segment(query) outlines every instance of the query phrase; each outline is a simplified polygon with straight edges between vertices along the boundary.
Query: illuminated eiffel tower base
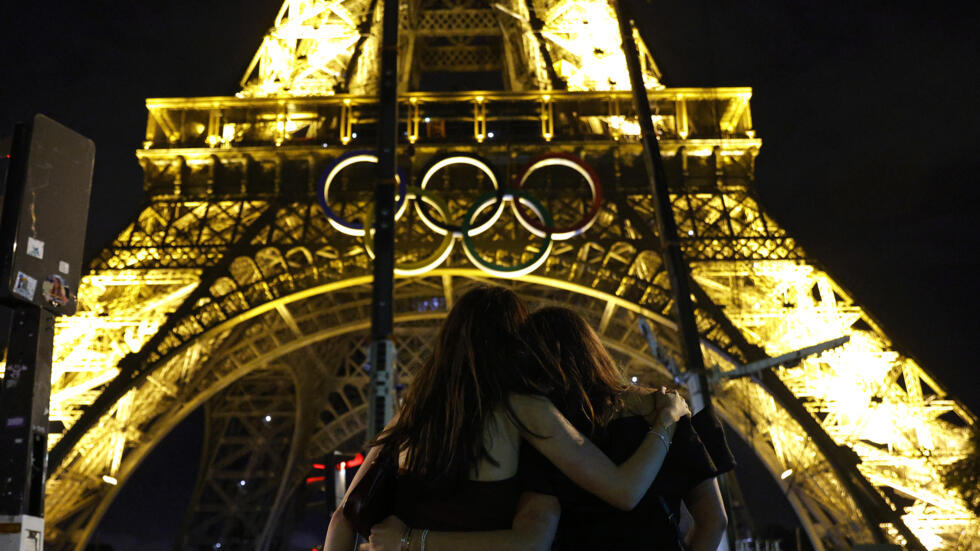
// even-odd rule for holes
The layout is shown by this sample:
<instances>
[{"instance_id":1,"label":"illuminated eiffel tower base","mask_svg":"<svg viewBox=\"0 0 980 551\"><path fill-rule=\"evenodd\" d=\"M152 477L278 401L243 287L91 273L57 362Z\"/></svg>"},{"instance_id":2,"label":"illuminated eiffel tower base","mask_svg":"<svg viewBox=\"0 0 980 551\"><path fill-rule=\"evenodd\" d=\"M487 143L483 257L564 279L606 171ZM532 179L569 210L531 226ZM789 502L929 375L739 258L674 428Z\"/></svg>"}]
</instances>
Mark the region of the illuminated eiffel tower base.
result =
<instances>
[{"instance_id":1,"label":"illuminated eiffel tower base","mask_svg":"<svg viewBox=\"0 0 980 551\"><path fill-rule=\"evenodd\" d=\"M330 169L346 153L374 148L377 126L376 92L381 9L378 0L289 0L266 35L236 97L149 99L146 138L137 155L144 171L147 200L142 212L91 265L79 291L79 314L58 321L50 415L64 430L50 436L52 471L47 490L47 544L50 549L83 549L120 487L173 428L202 405L207 419L201 472L179 543L181 548L271 549L288 534L290 510L314 460L361 445L365 426L365 347L370 317L370 236L341 220L364 222L373 183L369 161L337 169L325 196L335 218L329 218L317 200ZM400 15L400 164L408 185L430 174L425 193L409 187L397 226L396 340L400 381L408 385L455 297L478 282L508 285L533 306L566 305L588 317L627 374L648 382L662 379L666 370L650 358L637 320L648 319L659 341L677 349L668 283L661 256L614 11L604 0L503 0L498 3L406 0ZM843 549L874 540L877 527L854 488L862 481L931 549L980 549L980 524L957 495L942 486L938 472L966 454L969 428L976 420L919 365L898 351L872 319L757 203L753 187L754 162L762 147L752 128L749 88L665 88L653 59L643 50L643 67L673 193L672 200L694 276L699 323L708 360L725 371L759 353L779 354L846 334L851 342L793 368L775 370L791 400L750 379L721 381L713 389L723 418L752 448L780 485L816 549ZM509 189L530 160L549 152L572 155L594 168L604 194L593 217L593 193L574 163L546 162L521 187L561 226L592 220L581 233L553 234L550 242L534 232L535 210L504 199L494 224L485 224L497 198L474 208L470 243L439 225L459 224L472 204L496 184ZM880 532L898 542L895 524L884 524ZM524 263L529 271L516 278L505 270ZM817 433L829 436L835 446L821 445ZM476 155L442 163L450 155Z\"/></svg>"}]
</instances>

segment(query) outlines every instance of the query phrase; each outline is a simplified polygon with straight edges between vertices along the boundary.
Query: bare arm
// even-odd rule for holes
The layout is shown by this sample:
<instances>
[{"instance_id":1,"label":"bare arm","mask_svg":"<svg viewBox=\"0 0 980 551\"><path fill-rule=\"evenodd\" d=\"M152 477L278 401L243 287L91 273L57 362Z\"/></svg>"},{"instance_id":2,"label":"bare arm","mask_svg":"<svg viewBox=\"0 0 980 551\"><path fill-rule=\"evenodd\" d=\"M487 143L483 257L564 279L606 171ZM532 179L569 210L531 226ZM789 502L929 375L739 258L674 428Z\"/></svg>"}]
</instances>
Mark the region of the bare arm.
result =
<instances>
[{"instance_id":1,"label":"bare arm","mask_svg":"<svg viewBox=\"0 0 980 551\"><path fill-rule=\"evenodd\" d=\"M714 477L703 481L690 490L683 499L694 520L693 529L688 533L687 541L693 551L716 551L724 535L727 524L727 515L725 511L717 481Z\"/></svg>"},{"instance_id":2,"label":"bare arm","mask_svg":"<svg viewBox=\"0 0 980 551\"><path fill-rule=\"evenodd\" d=\"M455 551L463 548L469 551L546 551L550 549L557 528L560 512L558 501L554 496L526 492L520 497L511 529L479 532L430 532L425 535L425 551ZM369 543L361 546L362 551L399 551L401 538L406 532L406 525L394 515L372 527ZM413 529L410 536L409 551L421 551L423 530Z\"/></svg>"},{"instance_id":3,"label":"bare arm","mask_svg":"<svg viewBox=\"0 0 980 551\"><path fill-rule=\"evenodd\" d=\"M546 551L550 548L557 529L560 513L560 508L557 497L533 493L524 493L520 498L511 531L505 530L485 532L448 532L427 534L426 551L449 551L463 549L470 551Z\"/></svg>"},{"instance_id":4,"label":"bare arm","mask_svg":"<svg viewBox=\"0 0 980 551\"><path fill-rule=\"evenodd\" d=\"M661 468L668 449L666 443L672 438L678 414L687 407L679 397L661 398L672 400L673 408L664 408L657 424L662 426L659 437L654 431L648 433L632 456L619 466L613 463L602 451L586 438L545 397L515 394L510 397L515 412L525 425L529 432L522 435L569 478L582 488L619 509L632 510L646 492Z\"/></svg>"},{"instance_id":5,"label":"bare arm","mask_svg":"<svg viewBox=\"0 0 980 551\"><path fill-rule=\"evenodd\" d=\"M372 464L378 457L380 451L380 447L374 447L369 450L362 467L358 469L347 489L343 502L332 514L324 544L324 551L350 551L354 548L356 537L354 526L343 514L343 506L353 490L367 471L366 467Z\"/></svg>"},{"instance_id":6,"label":"bare arm","mask_svg":"<svg viewBox=\"0 0 980 551\"><path fill-rule=\"evenodd\" d=\"M353 526L347 518L343 515L342 508L339 508L332 514L326 535L323 547L324 551L351 551L354 547L356 540L356 534Z\"/></svg>"}]
</instances>

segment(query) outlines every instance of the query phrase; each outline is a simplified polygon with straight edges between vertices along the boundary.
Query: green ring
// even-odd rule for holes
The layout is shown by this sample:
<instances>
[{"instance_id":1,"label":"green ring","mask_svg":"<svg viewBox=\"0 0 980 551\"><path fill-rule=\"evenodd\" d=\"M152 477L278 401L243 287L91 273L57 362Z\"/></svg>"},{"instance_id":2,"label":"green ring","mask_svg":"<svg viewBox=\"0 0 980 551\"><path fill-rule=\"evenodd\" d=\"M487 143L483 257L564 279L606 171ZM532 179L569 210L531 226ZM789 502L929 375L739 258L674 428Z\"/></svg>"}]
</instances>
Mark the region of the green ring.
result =
<instances>
[{"instance_id":1,"label":"green ring","mask_svg":"<svg viewBox=\"0 0 980 551\"><path fill-rule=\"evenodd\" d=\"M534 265L543 259L550 251L552 239L550 233L546 236L544 245L540 249L528 262L514 266L504 266L483 259L476 250L469 233L473 218L486 205L497 200L498 192L489 192L477 198L468 210L462 221L461 228L463 245L469 259L484 271L493 272L498 272L504 275L520 272ZM524 200L530 203L530 207L540 216L545 227L550 227L552 223L552 217L542 204L529 194L521 190L504 190L505 197L514 200Z\"/></svg>"}]
</instances>

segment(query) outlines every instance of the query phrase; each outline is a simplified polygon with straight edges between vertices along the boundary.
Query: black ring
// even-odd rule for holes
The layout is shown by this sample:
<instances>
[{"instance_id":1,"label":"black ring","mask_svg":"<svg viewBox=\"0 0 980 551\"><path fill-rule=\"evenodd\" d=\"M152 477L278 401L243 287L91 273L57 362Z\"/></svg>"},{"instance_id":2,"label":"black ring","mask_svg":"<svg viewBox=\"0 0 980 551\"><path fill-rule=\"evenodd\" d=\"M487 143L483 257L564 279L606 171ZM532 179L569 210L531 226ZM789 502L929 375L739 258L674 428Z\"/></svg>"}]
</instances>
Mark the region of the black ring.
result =
<instances>
[{"instance_id":1,"label":"black ring","mask_svg":"<svg viewBox=\"0 0 980 551\"><path fill-rule=\"evenodd\" d=\"M480 227L493 217L495 212L502 208L506 196L505 187L494 167L486 158L470 153L450 153L436 156L429 161L422 172L422 177L429 172L434 165L448 158L455 157L468 157L476 160L483 164L493 173L497 183L497 187L495 191L495 201L492 208L478 218L469 227ZM431 215L430 208L424 201L416 202L420 215L429 223L445 231L458 235L462 235L462 224L456 225L445 222L441 222ZM418 186L421 188L421 181Z\"/></svg>"}]
</instances>

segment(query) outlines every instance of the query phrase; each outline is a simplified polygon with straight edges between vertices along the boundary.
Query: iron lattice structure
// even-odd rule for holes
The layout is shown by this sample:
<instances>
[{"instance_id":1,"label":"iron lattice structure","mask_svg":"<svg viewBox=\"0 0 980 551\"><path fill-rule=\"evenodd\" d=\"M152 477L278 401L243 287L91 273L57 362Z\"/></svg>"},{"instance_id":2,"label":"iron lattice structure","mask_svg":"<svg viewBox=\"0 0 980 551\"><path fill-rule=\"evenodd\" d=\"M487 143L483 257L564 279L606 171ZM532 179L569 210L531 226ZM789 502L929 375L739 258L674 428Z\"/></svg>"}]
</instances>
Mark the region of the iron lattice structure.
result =
<instances>
[{"instance_id":1,"label":"iron lattice structure","mask_svg":"<svg viewBox=\"0 0 980 551\"><path fill-rule=\"evenodd\" d=\"M237 97L150 99L146 140L137 155L144 169L147 203L137 218L93 261L79 291L79 313L58 322L50 417L66 427L50 439L53 469L47 496L48 545L56 549L82 549L122 484L171 429L202 404L208 421L202 470L179 544L187 548L270 548L282 536L280 520L311 459L355 443L364 430L364 342L370 319L370 257L366 240L336 231L315 200L324 169L346 152L373 146L377 124L375 98L380 9L377 0L288 0L258 51ZM980 522L938 480L939 469L965 455L968 429L976 420L912 359L898 352L868 314L759 207L753 192L753 166L761 145L752 128L748 88L674 89L662 87L655 63L644 51L645 73L672 188L672 201L694 275L698 320L708 360L723 370L765 353L774 355L844 334L852 338L846 346L764 379L721 382L713 389L725 421L749 442L784 491L817 549L845 549L873 538L866 489L899 511L904 521L929 549L978 549ZM573 153L595 168L605 192L595 223L585 233L554 243L540 267L514 280L472 264L454 236L451 254L426 270L396 279L396 336L401 379L408 383L454 298L472 284L490 280L513 288L533 305L568 304L590 319L626 371L644 381L662 375L664 368L651 360L635 322L648 318L662 341L676 347L671 301L652 210L613 12L605 0L515 0L492 4L408 0L402 9L399 164L411 181L446 153L479 154L507 184L532 157L545 152ZM504 265L529 260L545 245L507 211L474 241L481 257ZM563 225L587 213L589 198L582 181L553 166L525 185ZM470 165L443 167L427 188L447 200L450 217L457 219L491 184ZM371 173L352 167L335 181L327 199L343 217L361 219L370 206ZM399 263L426 257L444 241L409 208L396 226ZM445 71L499 71L503 91L413 92Z\"/></svg>"}]
</instances>

